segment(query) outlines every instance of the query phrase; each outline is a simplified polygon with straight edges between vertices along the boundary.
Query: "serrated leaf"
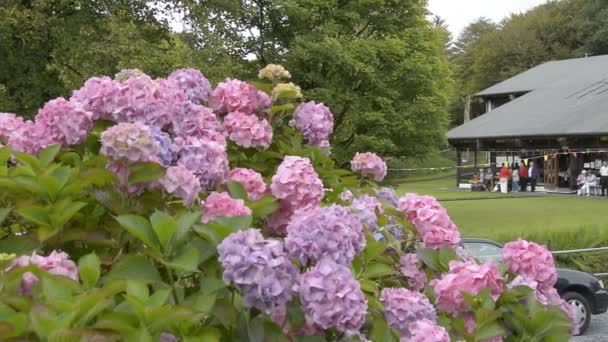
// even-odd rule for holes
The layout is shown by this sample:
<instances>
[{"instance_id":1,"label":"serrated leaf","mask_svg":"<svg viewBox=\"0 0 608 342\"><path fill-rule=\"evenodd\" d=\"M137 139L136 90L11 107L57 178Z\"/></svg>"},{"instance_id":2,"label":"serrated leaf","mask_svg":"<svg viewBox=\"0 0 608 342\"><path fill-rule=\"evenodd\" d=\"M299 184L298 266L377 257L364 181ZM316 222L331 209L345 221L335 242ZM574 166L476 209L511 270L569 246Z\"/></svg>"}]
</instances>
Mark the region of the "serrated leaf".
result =
<instances>
[{"instance_id":1,"label":"serrated leaf","mask_svg":"<svg viewBox=\"0 0 608 342\"><path fill-rule=\"evenodd\" d=\"M53 225L47 211L47 209L39 206L32 205L17 209L16 211L20 216L29 221L35 223L39 225L49 227Z\"/></svg>"},{"instance_id":2,"label":"serrated leaf","mask_svg":"<svg viewBox=\"0 0 608 342\"><path fill-rule=\"evenodd\" d=\"M177 228L177 223L171 216L164 212L156 210L150 217L150 221L155 234L159 241L164 250L173 236Z\"/></svg>"},{"instance_id":3,"label":"serrated leaf","mask_svg":"<svg viewBox=\"0 0 608 342\"><path fill-rule=\"evenodd\" d=\"M224 226L229 227L236 231L251 228L252 223L253 219L251 215L246 216L228 217L216 217L213 222Z\"/></svg>"},{"instance_id":4,"label":"serrated leaf","mask_svg":"<svg viewBox=\"0 0 608 342\"><path fill-rule=\"evenodd\" d=\"M126 291L128 295L137 299L144 303L148 300L149 296L149 289L147 283L143 282L144 281L129 279L126 283Z\"/></svg>"},{"instance_id":5,"label":"serrated leaf","mask_svg":"<svg viewBox=\"0 0 608 342\"><path fill-rule=\"evenodd\" d=\"M148 246L156 251L160 251L160 243L153 230L152 226L149 221L145 218L140 216L128 214L126 215L121 215L115 218L119 223L123 227L133 235L143 242Z\"/></svg>"},{"instance_id":6,"label":"serrated leaf","mask_svg":"<svg viewBox=\"0 0 608 342\"><path fill-rule=\"evenodd\" d=\"M438 252L430 248L419 248L417 251L417 256L419 260L420 260L426 265L433 270L438 271L439 271L439 269Z\"/></svg>"},{"instance_id":7,"label":"serrated leaf","mask_svg":"<svg viewBox=\"0 0 608 342\"><path fill-rule=\"evenodd\" d=\"M250 204L249 206L252 211L253 216L256 218L263 218L275 212L279 208L279 203L277 199L271 196L265 196L257 201Z\"/></svg>"},{"instance_id":8,"label":"serrated leaf","mask_svg":"<svg viewBox=\"0 0 608 342\"><path fill-rule=\"evenodd\" d=\"M172 248L176 248L183 243L183 241L187 236L192 227L195 223L199 222L200 218L200 212L186 212L178 217L177 222L177 227L175 232L172 238L171 244Z\"/></svg>"},{"instance_id":9,"label":"serrated leaf","mask_svg":"<svg viewBox=\"0 0 608 342\"><path fill-rule=\"evenodd\" d=\"M86 206L87 202L72 202L69 200L64 201L59 207L54 207L51 216L51 220L55 227L61 227L67 223L71 219L83 208Z\"/></svg>"},{"instance_id":10,"label":"serrated leaf","mask_svg":"<svg viewBox=\"0 0 608 342\"><path fill-rule=\"evenodd\" d=\"M138 162L140 163L135 163L130 166L130 173L127 181L131 184L135 184L152 182L164 176L166 170L162 165L152 162Z\"/></svg>"},{"instance_id":11,"label":"serrated leaf","mask_svg":"<svg viewBox=\"0 0 608 342\"><path fill-rule=\"evenodd\" d=\"M497 322L493 322L477 328L475 334L475 341L480 341L492 338L506 335L506 330L502 325Z\"/></svg>"},{"instance_id":12,"label":"serrated leaf","mask_svg":"<svg viewBox=\"0 0 608 342\"><path fill-rule=\"evenodd\" d=\"M226 182L226 183L228 190L229 193L232 198L246 200L248 199L248 194L247 192L241 183L234 181L230 180Z\"/></svg>"},{"instance_id":13,"label":"serrated leaf","mask_svg":"<svg viewBox=\"0 0 608 342\"><path fill-rule=\"evenodd\" d=\"M199 254L198 250L194 247L191 246L186 248L180 253L172 260L167 265L171 267L182 271L191 272L195 272L198 270L199 258Z\"/></svg>"},{"instance_id":14,"label":"serrated leaf","mask_svg":"<svg viewBox=\"0 0 608 342\"><path fill-rule=\"evenodd\" d=\"M372 279L396 274L396 270L392 267L386 264L380 263L373 263L375 264L368 265L365 269L361 275L361 278L366 279Z\"/></svg>"},{"instance_id":15,"label":"serrated leaf","mask_svg":"<svg viewBox=\"0 0 608 342\"><path fill-rule=\"evenodd\" d=\"M0 208L0 225L4 222L10 213L12 209L10 208Z\"/></svg>"},{"instance_id":16,"label":"serrated leaf","mask_svg":"<svg viewBox=\"0 0 608 342\"><path fill-rule=\"evenodd\" d=\"M100 260L94 252L80 258L78 262L78 267L80 278L85 286L88 288L94 287L99 279L101 270L100 269Z\"/></svg>"},{"instance_id":17,"label":"serrated leaf","mask_svg":"<svg viewBox=\"0 0 608 342\"><path fill-rule=\"evenodd\" d=\"M136 255L129 255L122 258L118 263L114 265L110 271L105 277L108 280L139 280L148 283L162 283L162 280L157 268L149 260L142 256Z\"/></svg>"},{"instance_id":18,"label":"serrated leaf","mask_svg":"<svg viewBox=\"0 0 608 342\"><path fill-rule=\"evenodd\" d=\"M374 260L383 253L386 249L387 245L384 243L376 241L369 239L366 244L365 250L364 251L364 255L366 262L369 262Z\"/></svg>"},{"instance_id":19,"label":"serrated leaf","mask_svg":"<svg viewBox=\"0 0 608 342\"><path fill-rule=\"evenodd\" d=\"M47 147L41 150L39 154L40 165L43 167L46 167L55 159L61 148L61 144L56 144Z\"/></svg>"},{"instance_id":20,"label":"serrated leaf","mask_svg":"<svg viewBox=\"0 0 608 342\"><path fill-rule=\"evenodd\" d=\"M35 171L39 170L41 165L40 166L40 161L35 157L26 153L14 152L13 154L18 161L23 164L27 165L33 169Z\"/></svg>"}]
</instances>

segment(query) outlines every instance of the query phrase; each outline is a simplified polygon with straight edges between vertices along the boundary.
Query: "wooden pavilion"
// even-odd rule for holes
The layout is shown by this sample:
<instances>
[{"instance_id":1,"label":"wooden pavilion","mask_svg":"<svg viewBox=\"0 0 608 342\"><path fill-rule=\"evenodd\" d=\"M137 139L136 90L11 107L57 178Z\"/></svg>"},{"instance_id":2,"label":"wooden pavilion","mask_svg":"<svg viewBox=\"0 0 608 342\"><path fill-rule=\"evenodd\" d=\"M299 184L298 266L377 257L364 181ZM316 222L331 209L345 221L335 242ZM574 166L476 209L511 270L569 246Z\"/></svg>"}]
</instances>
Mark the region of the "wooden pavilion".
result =
<instances>
[{"instance_id":1,"label":"wooden pavilion","mask_svg":"<svg viewBox=\"0 0 608 342\"><path fill-rule=\"evenodd\" d=\"M497 157L517 158L535 160L541 167L545 190L556 191L560 188L574 189L576 178L583 168L594 170L602 160L607 160L608 144L608 55L547 62L475 94L475 98L484 104L486 112L448 132L448 141L457 150L458 166L462 166L462 156L465 151L474 155L472 168L458 167L458 183L467 182L473 170L478 168L477 152L484 151L489 152L489 164L495 169Z\"/></svg>"}]
</instances>

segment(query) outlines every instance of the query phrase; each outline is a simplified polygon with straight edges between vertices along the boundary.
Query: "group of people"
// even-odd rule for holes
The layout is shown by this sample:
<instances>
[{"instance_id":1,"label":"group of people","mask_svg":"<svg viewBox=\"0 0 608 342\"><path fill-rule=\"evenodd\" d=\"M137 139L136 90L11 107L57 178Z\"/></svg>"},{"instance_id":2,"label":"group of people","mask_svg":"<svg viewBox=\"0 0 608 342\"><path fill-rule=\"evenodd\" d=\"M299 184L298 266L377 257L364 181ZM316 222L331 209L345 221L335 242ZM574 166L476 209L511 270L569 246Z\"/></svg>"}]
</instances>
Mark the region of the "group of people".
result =
<instances>
[{"instance_id":1,"label":"group of people","mask_svg":"<svg viewBox=\"0 0 608 342\"><path fill-rule=\"evenodd\" d=\"M540 171L533 161L528 165L515 163L510 167L506 164L501 168L496 177L490 168L486 170L482 169L479 170L479 174L474 176L475 182L486 190L491 190L494 192L508 193L509 189L509 183L511 183L511 191L516 192L527 191L528 185L533 193L536 189L536 185L537 181L540 176ZM498 182L494 181L498 178Z\"/></svg>"},{"instance_id":2,"label":"group of people","mask_svg":"<svg viewBox=\"0 0 608 342\"><path fill-rule=\"evenodd\" d=\"M601 196L605 196L608 195L608 162L604 161L602 166L599 171L599 179L593 171L583 170L578 176L576 181L577 185L577 196L591 196L591 189L594 188L601 187Z\"/></svg>"}]
</instances>

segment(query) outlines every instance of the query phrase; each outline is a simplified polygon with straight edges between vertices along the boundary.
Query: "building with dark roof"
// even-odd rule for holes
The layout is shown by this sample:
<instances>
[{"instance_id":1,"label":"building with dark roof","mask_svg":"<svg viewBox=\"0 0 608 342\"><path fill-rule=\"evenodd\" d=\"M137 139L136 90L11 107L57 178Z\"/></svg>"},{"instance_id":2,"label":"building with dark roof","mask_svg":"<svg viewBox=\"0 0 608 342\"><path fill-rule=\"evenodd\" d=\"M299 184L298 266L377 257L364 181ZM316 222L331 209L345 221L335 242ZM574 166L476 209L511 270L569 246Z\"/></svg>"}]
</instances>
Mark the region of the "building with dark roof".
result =
<instances>
[{"instance_id":1,"label":"building with dark roof","mask_svg":"<svg viewBox=\"0 0 608 342\"><path fill-rule=\"evenodd\" d=\"M608 150L608 55L549 62L542 64L482 91L474 95L484 103L487 112L448 132L448 141L459 151L489 151L493 167L497 156L515 157L536 159L543 166L545 189L554 190L560 187L574 187L576 177L583 168L593 169L597 160L606 159L606 154L597 151ZM465 172L459 172L460 179Z\"/></svg>"}]
</instances>

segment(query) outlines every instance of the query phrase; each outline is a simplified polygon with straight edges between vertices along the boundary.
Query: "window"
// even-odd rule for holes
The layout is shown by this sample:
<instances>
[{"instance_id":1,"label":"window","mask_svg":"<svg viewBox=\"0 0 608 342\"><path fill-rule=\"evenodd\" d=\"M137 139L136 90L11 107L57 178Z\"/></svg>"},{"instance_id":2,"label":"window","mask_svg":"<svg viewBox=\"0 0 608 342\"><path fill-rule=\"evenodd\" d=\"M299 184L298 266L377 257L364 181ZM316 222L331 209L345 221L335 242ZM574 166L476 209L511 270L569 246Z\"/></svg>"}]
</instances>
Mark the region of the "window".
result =
<instances>
[{"instance_id":1,"label":"window","mask_svg":"<svg viewBox=\"0 0 608 342\"><path fill-rule=\"evenodd\" d=\"M465 242L463 244L466 250L473 255L477 259L482 262L489 260L497 264L502 263L502 257L501 252L502 248L493 244L481 242Z\"/></svg>"}]
</instances>

